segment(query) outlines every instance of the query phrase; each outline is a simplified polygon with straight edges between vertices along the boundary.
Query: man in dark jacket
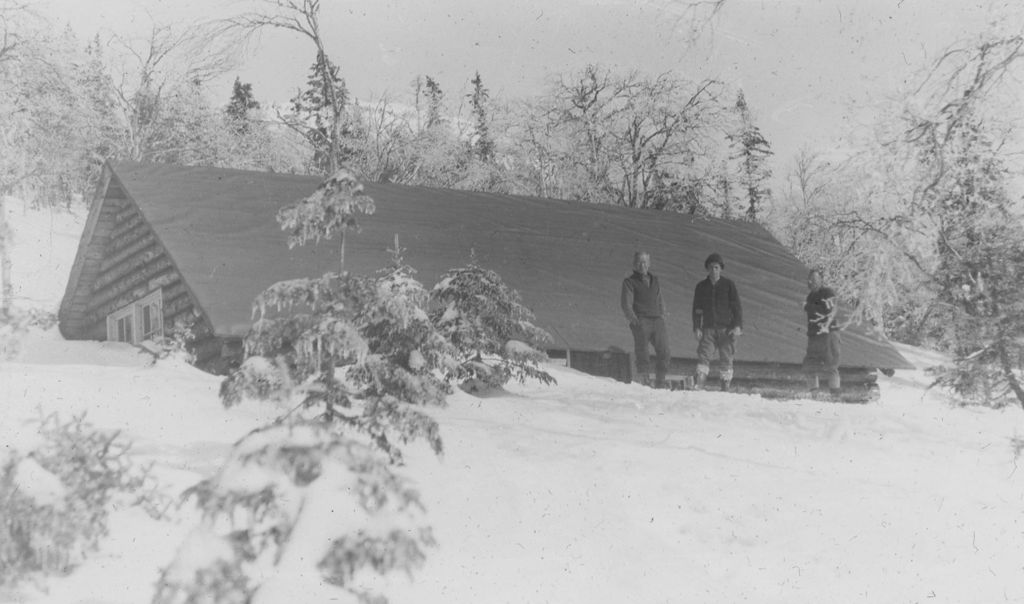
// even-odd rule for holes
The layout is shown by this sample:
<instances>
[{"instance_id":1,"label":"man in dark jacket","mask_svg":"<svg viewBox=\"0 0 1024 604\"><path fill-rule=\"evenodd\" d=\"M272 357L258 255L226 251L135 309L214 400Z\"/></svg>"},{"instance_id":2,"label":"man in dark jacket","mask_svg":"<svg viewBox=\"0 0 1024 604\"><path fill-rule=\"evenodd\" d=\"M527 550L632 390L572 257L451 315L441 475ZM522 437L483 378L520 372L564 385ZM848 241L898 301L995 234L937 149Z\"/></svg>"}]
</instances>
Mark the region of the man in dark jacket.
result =
<instances>
[{"instance_id":1,"label":"man in dark jacket","mask_svg":"<svg viewBox=\"0 0 1024 604\"><path fill-rule=\"evenodd\" d=\"M808 387L812 392L819 388L819 373L826 376L832 397L838 397L841 393L839 368L840 356L840 336L836 318L839 310L838 297L832 289L823 285L823 277L820 269L815 268L809 271L807 282L809 291L804 307L808 320L808 337L807 350L803 365L804 371L807 377Z\"/></svg>"},{"instance_id":2,"label":"man in dark jacket","mask_svg":"<svg viewBox=\"0 0 1024 604\"><path fill-rule=\"evenodd\" d=\"M665 323L663 318L664 306L657 277L649 272L651 261L648 252L637 252L634 257L633 273L623 281L621 292L621 308L629 324L634 340L636 370L641 382L645 384L649 383L650 360L649 355L649 346L653 343L656 354L656 370L655 388L664 388L670 354Z\"/></svg>"},{"instance_id":3,"label":"man in dark jacket","mask_svg":"<svg viewBox=\"0 0 1024 604\"><path fill-rule=\"evenodd\" d=\"M742 333L742 310L738 291L734 283L721 275L724 265L722 257L717 253L713 253L706 259L704 265L709 277L698 283L695 289L692 311L694 335L698 342L698 362L696 370L695 385L699 389L704 387L709 372L713 352L717 349L720 363L721 390L729 390L733 376L733 362L736 340Z\"/></svg>"}]
</instances>

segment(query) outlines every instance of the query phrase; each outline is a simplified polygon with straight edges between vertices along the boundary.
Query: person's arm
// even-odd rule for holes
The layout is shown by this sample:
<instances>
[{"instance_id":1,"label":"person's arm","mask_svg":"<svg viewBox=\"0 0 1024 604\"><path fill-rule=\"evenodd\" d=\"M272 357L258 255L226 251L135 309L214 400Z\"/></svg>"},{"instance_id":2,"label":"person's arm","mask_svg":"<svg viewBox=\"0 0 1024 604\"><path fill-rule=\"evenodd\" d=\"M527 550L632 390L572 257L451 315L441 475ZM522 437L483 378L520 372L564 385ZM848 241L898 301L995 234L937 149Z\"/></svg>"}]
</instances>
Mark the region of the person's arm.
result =
<instances>
[{"instance_id":1,"label":"person's arm","mask_svg":"<svg viewBox=\"0 0 1024 604\"><path fill-rule=\"evenodd\" d=\"M620 299L621 307L625 317L631 326L637 323L638 319L633 309L634 294L632 286L628 278L623 281Z\"/></svg>"},{"instance_id":2,"label":"person's arm","mask_svg":"<svg viewBox=\"0 0 1024 604\"><path fill-rule=\"evenodd\" d=\"M831 291L823 289L818 292L821 296L815 296L814 292L808 295L805 302L804 309L810 319L819 319L829 313L830 303L829 298L835 296ZM818 297L817 301L811 301L814 297Z\"/></svg>"},{"instance_id":3,"label":"person's arm","mask_svg":"<svg viewBox=\"0 0 1024 604\"><path fill-rule=\"evenodd\" d=\"M834 291L827 289L823 289L818 292L818 301L814 302L811 301L814 294L809 294L805 306L805 310L807 314L809 323L817 325L820 333L825 333L829 331L832 323L838 310L838 303Z\"/></svg>"},{"instance_id":4,"label":"person's arm","mask_svg":"<svg viewBox=\"0 0 1024 604\"><path fill-rule=\"evenodd\" d=\"M659 284L657 289L658 293L658 309L661 316L665 316L667 306L665 305L662 291L660 288L660 282L656 277L651 277Z\"/></svg>"},{"instance_id":5,"label":"person's arm","mask_svg":"<svg viewBox=\"0 0 1024 604\"><path fill-rule=\"evenodd\" d=\"M823 291L824 297L822 301L824 308L823 313L825 317L824 325L830 329L835 324L839 309L839 300L837 295L834 290L827 288Z\"/></svg>"},{"instance_id":6,"label":"person's arm","mask_svg":"<svg viewBox=\"0 0 1024 604\"><path fill-rule=\"evenodd\" d=\"M730 281L731 286L729 291L730 303L733 317L732 326L732 330L736 333L733 335L740 335L742 332L743 323L742 308L737 288L734 282Z\"/></svg>"},{"instance_id":7,"label":"person's arm","mask_svg":"<svg viewBox=\"0 0 1024 604\"><path fill-rule=\"evenodd\" d=\"M692 322L694 334L697 340L701 340L703 333L703 311L699 306L699 300L700 284L699 282L694 291L694 295L692 307Z\"/></svg>"}]
</instances>

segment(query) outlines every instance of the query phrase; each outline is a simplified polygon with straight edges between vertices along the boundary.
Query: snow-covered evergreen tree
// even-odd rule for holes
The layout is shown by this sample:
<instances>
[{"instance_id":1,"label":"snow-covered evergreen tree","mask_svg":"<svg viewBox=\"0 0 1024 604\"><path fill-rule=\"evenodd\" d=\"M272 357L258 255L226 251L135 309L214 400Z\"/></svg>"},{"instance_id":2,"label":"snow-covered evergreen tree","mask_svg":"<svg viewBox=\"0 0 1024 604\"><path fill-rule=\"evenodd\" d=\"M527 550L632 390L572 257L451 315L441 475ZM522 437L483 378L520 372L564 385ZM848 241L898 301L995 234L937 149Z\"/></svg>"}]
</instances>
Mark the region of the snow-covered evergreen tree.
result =
<instances>
[{"instance_id":1,"label":"snow-covered evergreen tree","mask_svg":"<svg viewBox=\"0 0 1024 604\"><path fill-rule=\"evenodd\" d=\"M472 93L466 94L470 102L473 119L474 131L470 145L471 151L475 158L482 162L489 162L494 158L495 150L495 144L490 135L489 127L488 103L490 96L489 92L483 85L481 75L477 71L470 83L473 87Z\"/></svg>"},{"instance_id":2,"label":"snow-covered evergreen tree","mask_svg":"<svg viewBox=\"0 0 1024 604\"><path fill-rule=\"evenodd\" d=\"M957 230L944 258L940 298L950 322L949 335L953 341L954 365L939 372L939 383L948 386L967 401L1000 407L1013 398L1024 407L1024 377L1020 368L1024 365L1024 228L1019 217L1008 213L1002 206L975 208L970 223L964 222Z\"/></svg>"},{"instance_id":3,"label":"snow-covered evergreen tree","mask_svg":"<svg viewBox=\"0 0 1024 604\"><path fill-rule=\"evenodd\" d=\"M735 150L733 158L739 161L738 173L738 182L745 193L746 209L746 219L757 220L761 214L765 203L770 198L771 192L768 183L772 173L766 161L773 153L768 142L754 122L743 92L739 91L735 106L735 110L739 125L738 130L727 136Z\"/></svg>"},{"instance_id":4,"label":"snow-covered evergreen tree","mask_svg":"<svg viewBox=\"0 0 1024 604\"><path fill-rule=\"evenodd\" d=\"M954 354L955 368L940 379L968 401L1003 405L1010 394L1024 407L1024 388L1021 381L1021 361L1024 350L1024 317L1021 311L1020 259L1024 256L1024 232L1019 193L1015 193L1013 145L1020 132L1007 117L1020 101L1013 88L1004 85L1021 73L1024 43L1019 32L1005 33L996 27L976 38L951 47L933 64L906 103L896 125L899 138L888 140L892 156L884 158L886 164L903 168L897 175L904 180L888 187L902 194L897 215L882 225L888 240L918 272L921 285L932 297L932 311L926 324L936 343Z\"/></svg>"},{"instance_id":5,"label":"snow-covered evergreen tree","mask_svg":"<svg viewBox=\"0 0 1024 604\"><path fill-rule=\"evenodd\" d=\"M305 137L313 149L313 168L321 173L330 174L346 163L352 153L345 141L349 134L347 113L348 93L345 82L339 75L339 69L323 51L318 51L316 59L310 69L306 87L291 100L292 112L286 118L286 123Z\"/></svg>"},{"instance_id":6,"label":"snow-covered evergreen tree","mask_svg":"<svg viewBox=\"0 0 1024 604\"><path fill-rule=\"evenodd\" d=\"M425 79L425 93L427 100L427 115L424 126L426 130L439 126L444 125L447 121L444 116L444 94L438 82L428 75Z\"/></svg>"},{"instance_id":7,"label":"snow-covered evergreen tree","mask_svg":"<svg viewBox=\"0 0 1024 604\"><path fill-rule=\"evenodd\" d=\"M431 295L436 306L431 315L434 322L447 339L453 343L458 351L460 363L453 377L470 385L492 387L501 386L513 378L521 382L528 378L554 384L554 378L537 366L547 357L540 348L551 339L549 334L533 324L534 315L521 301L519 293L507 285L496 272L480 267L472 257L467 266L447 271L433 289Z\"/></svg>"},{"instance_id":8,"label":"snow-covered evergreen tree","mask_svg":"<svg viewBox=\"0 0 1024 604\"><path fill-rule=\"evenodd\" d=\"M946 112L945 135L941 145L931 135L917 141L921 165L933 179L921 196L921 203L927 211L934 229L936 255L932 280L935 289L945 342L954 354L954 367L942 373L939 380L969 401L1001 405L1009 393L1024 407L1024 387L1020 370L1024 352L1024 267L1024 224L1008 191L1009 175L998 154L989 129L967 102Z\"/></svg>"},{"instance_id":9,"label":"snow-covered evergreen tree","mask_svg":"<svg viewBox=\"0 0 1024 604\"><path fill-rule=\"evenodd\" d=\"M441 453L442 445L436 421L415 408L421 406L442 406L451 389L443 377L456 366L456 351L431 321L427 311L430 293L413 277L414 272L404 261L396 238L392 262L375 276L363 279L354 303L352 320L366 344L367 354L348 367L347 381L358 388L357 395L365 405L360 419L346 419L371 436L376 444L395 458L400 460L400 453L394 443L395 437L404 443L417 438L426 438L436 452Z\"/></svg>"},{"instance_id":10,"label":"snow-covered evergreen tree","mask_svg":"<svg viewBox=\"0 0 1024 604\"><path fill-rule=\"evenodd\" d=\"M443 404L449 386L438 377L454 365L454 349L433 326L425 309L430 295L412 276L412 270L403 262L397 243L392 263L376 275L358 276L343 272L329 272L318 278L277 282L257 297L254 311L257 318L245 342L246 360L225 382L222 393L226 405L237 403L246 395L268 398L299 397L302 417L308 412L333 425L372 436L373 442L397 461L402 458L397 443L424 436L438 453L442 447L435 420L415 408ZM374 204L351 175L343 170L326 180L311 196L281 210L277 220L292 233L288 244L298 245L358 227L356 214L372 212Z\"/></svg>"},{"instance_id":11,"label":"snow-covered evergreen tree","mask_svg":"<svg viewBox=\"0 0 1024 604\"><path fill-rule=\"evenodd\" d=\"M359 276L343 271L276 283L258 296L254 305L256 320L245 341L246 360L222 383L222 399L228 407L246 398L275 399L288 409L276 421L240 440L218 475L189 489L203 513L203 523L181 547L176 560L164 570L154 602L161 604L193 602L279 602L310 585L333 584L341 589L318 597L319 601L348 598L354 602L387 602L374 583L394 569L410 572L424 560L423 549L434 542L421 520L422 508L414 491L391 468L403 459L399 445L424 438L437 454L443 450L438 425L421 407L443 405L450 388L442 378L455 367L454 349L433 325L425 309L430 296L403 261L397 238L392 261L375 275ZM324 182L312 195L280 210L277 220L290 232L289 245L299 245L358 228L357 214L373 212L373 202L348 172L343 169Z\"/></svg>"},{"instance_id":12,"label":"snow-covered evergreen tree","mask_svg":"<svg viewBox=\"0 0 1024 604\"><path fill-rule=\"evenodd\" d=\"M25 433L36 433L35 439L5 444L0 454L0 586L8 586L45 575L63 575L73 570L98 549L109 531L110 515L115 506L140 506L153 518L164 519L173 501L162 493L160 484L150 475L148 467L136 464L130 452L132 444L118 433L101 430L86 421L84 413L67 419L53 413L39 418L35 426L25 426Z\"/></svg>"},{"instance_id":13,"label":"snow-covered evergreen tree","mask_svg":"<svg viewBox=\"0 0 1024 604\"><path fill-rule=\"evenodd\" d=\"M424 524L423 505L407 479L395 473L385 456L363 442L341 435L322 422L305 420L272 424L255 430L237 442L218 473L186 491L186 496L195 500L202 513L201 522L183 542L174 560L162 571L153 600L154 604L183 604L192 602L270 604L307 597L322 601L387 603L381 583L387 574L398 570L409 574L425 561L425 549L435 544L430 528Z\"/></svg>"},{"instance_id":14,"label":"snow-covered evergreen tree","mask_svg":"<svg viewBox=\"0 0 1024 604\"><path fill-rule=\"evenodd\" d=\"M240 78L236 77L232 89L232 95L225 111L237 132L246 133L251 128L250 120L252 111L260 108L260 104L255 98L251 83L242 83Z\"/></svg>"}]
</instances>

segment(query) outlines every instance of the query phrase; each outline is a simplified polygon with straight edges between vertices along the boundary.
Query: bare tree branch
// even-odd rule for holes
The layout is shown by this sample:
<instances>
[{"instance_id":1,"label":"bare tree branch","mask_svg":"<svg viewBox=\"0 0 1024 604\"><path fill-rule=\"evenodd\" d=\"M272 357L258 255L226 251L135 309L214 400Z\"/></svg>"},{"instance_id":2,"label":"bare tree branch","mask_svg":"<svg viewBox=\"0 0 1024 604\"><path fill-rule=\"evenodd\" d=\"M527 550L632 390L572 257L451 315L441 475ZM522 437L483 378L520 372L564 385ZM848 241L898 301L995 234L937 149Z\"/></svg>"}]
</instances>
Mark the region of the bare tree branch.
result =
<instances>
[{"instance_id":1,"label":"bare tree branch","mask_svg":"<svg viewBox=\"0 0 1024 604\"><path fill-rule=\"evenodd\" d=\"M672 24L677 31L685 32L686 39L691 43L696 42L699 37L707 31L713 31L715 21L730 0L650 0L653 5L672 17Z\"/></svg>"},{"instance_id":2,"label":"bare tree branch","mask_svg":"<svg viewBox=\"0 0 1024 604\"><path fill-rule=\"evenodd\" d=\"M265 10L250 11L236 17L226 19L224 24L227 28L238 29L249 35L255 35L268 28L282 29L303 35L316 44L318 51L323 51L318 19L320 4L320 0L260 0Z\"/></svg>"},{"instance_id":3,"label":"bare tree branch","mask_svg":"<svg viewBox=\"0 0 1024 604\"><path fill-rule=\"evenodd\" d=\"M267 28L280 29L300 34L313 42L316 48L318 62L322 61L327 65L328 72L333 64L330 60L321 33L319 20L320 0L261 0L265 10L252 11L223 21L222 28L226 31L238 31L247 37L255 36ZM343 125L345 121L345 107L346 101L343 86L336 85L328 74L324 79L327 104L331 112L327 142L329 146L327 173L332 174L338 170L341 160L341 137ZM315 133L308 130L303 135L308 138Z\"/></svg>"},{"instance_id":4,"label":"bare tree branch","mask_svg":"<svg viewBox=\"0 0 1024 604\"><path fill-rule=\"evenodd\" d=\"M17 49L25 43L17 30L22 19L33 14L30 9L28 3L11 0L0 0L0 64L13 58Z\"/></svg>"}]
</instances>

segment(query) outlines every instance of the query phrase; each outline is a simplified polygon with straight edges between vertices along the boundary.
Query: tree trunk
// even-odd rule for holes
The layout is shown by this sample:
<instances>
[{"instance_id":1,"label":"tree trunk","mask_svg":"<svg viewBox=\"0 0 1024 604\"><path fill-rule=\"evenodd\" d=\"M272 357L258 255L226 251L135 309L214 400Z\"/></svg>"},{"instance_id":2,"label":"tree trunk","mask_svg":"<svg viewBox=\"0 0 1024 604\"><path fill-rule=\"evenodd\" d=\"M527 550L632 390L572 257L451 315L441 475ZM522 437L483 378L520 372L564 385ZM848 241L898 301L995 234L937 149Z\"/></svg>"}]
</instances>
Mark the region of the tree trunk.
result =
<instances>
[{"instance_id":1,"label":"tree trunk","mask_svg":"<svg viewBox=\"0 0 1024 604\"><path fill-rule=\"evenodd\" d=\"M6 219L6 213L3 196L0 194L0 319L5 319L10 316L13 294L13 284L11 278L12 268L10 253L11 234Z\"/></svg>"},{"instance_id":2,"label":"tree trunk","mask_svg":"<svg viewBox=\"0 0 1024 604\"><path fill-rule=\"evenodd\" d=\"M1019 402L1024 409L1024 389L1013 370L1013 366L1005 341L1001 339L997 345L998 354L1002 371L1011 389Z\"/></svg>"},{"instance_id":3,"label":"tree trunk","mask_svg":"<svg viewBox=\"0 0 1024 604\"><path fill-rule=\"evenodd\" d=\"M345 258L345 241L346 229L343 227L340 232L340 274L344 274L345 270L344 268Z\"/></svg>"}]
</instances>

